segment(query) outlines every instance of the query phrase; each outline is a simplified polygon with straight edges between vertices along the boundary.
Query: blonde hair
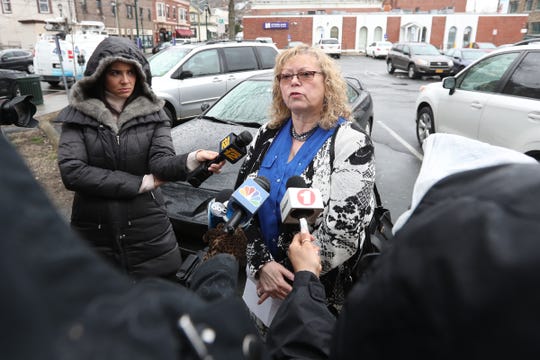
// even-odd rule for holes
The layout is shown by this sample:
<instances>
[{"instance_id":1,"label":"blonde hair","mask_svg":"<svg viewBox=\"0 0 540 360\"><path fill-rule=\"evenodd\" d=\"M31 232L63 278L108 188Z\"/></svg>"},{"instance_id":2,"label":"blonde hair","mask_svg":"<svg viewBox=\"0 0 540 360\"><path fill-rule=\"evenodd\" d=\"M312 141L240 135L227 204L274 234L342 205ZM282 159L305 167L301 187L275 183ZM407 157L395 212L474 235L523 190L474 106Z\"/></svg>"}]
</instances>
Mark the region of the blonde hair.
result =
<instances>
[{"instance_id":1,"label":"blonde hair","mask_svg":"<svg viewBox=\"0 0 540 360\"><path fill-rule=\"evenodd\" d=\"M277 77L282 71L285 65L291 58L301 55L309 55L316 59L324 77L325 94L324 99L319 126L325 129L333 127L338 122L338 117L349 118L351 113L346 92L347 86L343 78L339 69L333 60L325 53L322 50L303 44L282 52L277 56L274 70L273 91L273 97L269 123L267 127L274 128L279 127L291 117L291 112L283 101L279 81Z\"/></svg>"}]
</instances>

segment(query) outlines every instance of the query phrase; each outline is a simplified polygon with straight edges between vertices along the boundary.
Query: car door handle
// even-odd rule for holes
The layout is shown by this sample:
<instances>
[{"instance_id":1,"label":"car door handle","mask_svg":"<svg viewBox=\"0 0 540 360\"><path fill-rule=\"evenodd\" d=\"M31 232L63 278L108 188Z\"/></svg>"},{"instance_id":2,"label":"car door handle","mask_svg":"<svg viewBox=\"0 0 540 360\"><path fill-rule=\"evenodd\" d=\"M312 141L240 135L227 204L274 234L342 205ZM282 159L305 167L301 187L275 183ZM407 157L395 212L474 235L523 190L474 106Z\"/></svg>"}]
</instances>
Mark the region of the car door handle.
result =
<instances>
[{"instance_id":1,"label":"car door handle","mask_svg":"<svg viewBox=\"0 0 540 360\"><path fill-rule=\"evenodd\" d=\"M475 109L482 109L483 107L483 106L480 102L476 101L474 101L471 103L471 107Z\"/></svg>"},{"instance_id":2,"label":"car door handle","mask_svg":"<svg viewBox=\"0 0 540 360\"><path fill-rule=\"evenodd\" d=\"M528 114L528 118L531 120L536 122L540 122L540 113L538 112L532 112Z\"/></svg>"},{"instance_id":3,"label":"car door handle","mask_svg":"<svg viewBox=\"0 0 540 360\"><path fill-rule=\"evenodd\" d=\"M224 81L219 77L214 77L216 78L213 78L212 82L216 83Z\"/></svg>"}]
</instances>

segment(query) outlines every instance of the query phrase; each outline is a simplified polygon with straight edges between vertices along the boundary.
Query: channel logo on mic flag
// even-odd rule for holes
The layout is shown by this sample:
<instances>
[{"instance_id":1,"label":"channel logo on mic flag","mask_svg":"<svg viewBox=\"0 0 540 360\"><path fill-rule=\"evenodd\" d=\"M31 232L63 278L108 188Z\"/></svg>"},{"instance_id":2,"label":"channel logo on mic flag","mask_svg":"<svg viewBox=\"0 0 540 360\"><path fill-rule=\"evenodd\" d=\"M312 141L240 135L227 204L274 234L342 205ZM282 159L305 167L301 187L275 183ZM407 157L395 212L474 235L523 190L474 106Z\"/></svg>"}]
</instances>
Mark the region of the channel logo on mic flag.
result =
<instances>
[{"instance_id":1,"label":"channel logo on mic flag","mask_svg":"<svg viewBox=\"0 0 540 360\"><path fill-rule=\"evenodd\" d=\"M247 179L233 194L232 198L233 198L235 202L239 204L250 213L254 214L257 210L264 202L269 196L269 193L260 185L252 179Z\"/></svg>"},{"instance_id":2,"label":"channel logo on mic flag","mask_svg":"<svg viewBox=\"0 0 540 360\"><path fill-rule=\"evenodd\" d=\"M240 194L255 206L257 206L257 207L261 204L263 200L261 194L256 188L252 186L247 185L239 189Z\"/></svg>"}]
</instances>

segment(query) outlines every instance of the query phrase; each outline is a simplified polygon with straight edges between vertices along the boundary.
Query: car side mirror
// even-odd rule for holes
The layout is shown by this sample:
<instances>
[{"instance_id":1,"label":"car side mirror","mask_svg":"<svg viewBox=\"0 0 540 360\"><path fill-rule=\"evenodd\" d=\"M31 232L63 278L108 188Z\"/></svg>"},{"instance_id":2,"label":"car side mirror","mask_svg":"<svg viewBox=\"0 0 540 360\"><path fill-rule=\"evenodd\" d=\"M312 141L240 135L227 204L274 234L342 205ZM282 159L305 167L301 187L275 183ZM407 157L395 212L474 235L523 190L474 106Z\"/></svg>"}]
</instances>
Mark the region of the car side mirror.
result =
<instances>
[{"instance_id":1,"label":"car side mirror","mask_svg":"<svg viewBox=\"0 0 540 360\"><path fill-rule=\"evenodd\" d=\"M201 108L202 112L206 111L210 106L211 105L207 103L203 103L201 106Z\"/></svg>"},{"instance_id":2,"label":"car side mirror","mask_svg":"<svg viewBox=\"0 0 540 360\"><path fill-rule=\"evenodd\" d=\"M454 77L446 77L445 79L444 77L442 84L443 88L448 89L449 89L449 94L451 95L455 92L456 82L456 78Z\"/></svg>"},{"instance_id":3,"label":"car side mirror","mask_svg":"<svg viewBox=\"0 0 540 360\"><path fill-rule=\"evenodd\" d=\"M192 78L193 77L193 73L190 71L182 71L179 76L178 78L181 80L188 78Z\"/></svg>"}]
</instances>

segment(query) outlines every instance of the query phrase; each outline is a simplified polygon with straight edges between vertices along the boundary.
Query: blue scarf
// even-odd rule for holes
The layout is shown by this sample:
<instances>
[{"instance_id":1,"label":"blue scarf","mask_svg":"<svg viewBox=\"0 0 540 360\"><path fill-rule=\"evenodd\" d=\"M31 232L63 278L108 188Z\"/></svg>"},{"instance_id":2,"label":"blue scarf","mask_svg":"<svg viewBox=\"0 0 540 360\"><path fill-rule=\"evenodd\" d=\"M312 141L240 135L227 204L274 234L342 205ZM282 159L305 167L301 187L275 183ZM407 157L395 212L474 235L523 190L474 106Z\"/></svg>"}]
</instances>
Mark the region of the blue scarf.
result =
<instances>
[{"instance_id":1,"label":"blue scarf","mask_svg":"<svg viewBox=\"0 0 540 360\"><path fill-rule=\"evenodd\" d=\"M286 185L287 181L290 177L302 174L326 140L335 132L337 125L327 131L319 127L307 140L302 146L291 161L287 162L292 144L291 130L292 122L290 118L282 127L269 148L261 164L258 175L266 177L270 182L270 196L259 209L258 212L263 239L272 256L276 257L277 253L277 239L281 223L280 202L286 191ZM345 119L339 117L338 124L345 122Z\"/></svg>"}]
</instances>

